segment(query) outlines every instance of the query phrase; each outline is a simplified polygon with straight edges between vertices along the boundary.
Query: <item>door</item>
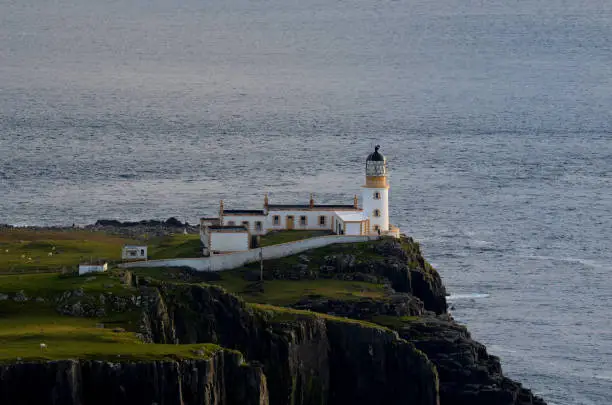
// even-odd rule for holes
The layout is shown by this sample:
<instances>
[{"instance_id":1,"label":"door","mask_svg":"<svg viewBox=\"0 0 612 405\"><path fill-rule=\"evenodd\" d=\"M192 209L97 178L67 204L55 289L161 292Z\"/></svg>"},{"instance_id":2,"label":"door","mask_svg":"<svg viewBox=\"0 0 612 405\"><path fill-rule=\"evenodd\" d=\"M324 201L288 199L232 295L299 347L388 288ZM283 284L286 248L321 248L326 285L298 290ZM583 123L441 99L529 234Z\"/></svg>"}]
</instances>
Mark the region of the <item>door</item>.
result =
<instances>
[{"instance_id":1,"label":"door","mask_svg":"<svg viewBox=\"0 0 612 405\"><path fill-rule=\"evenodd\" d=\"M287 216L287 221L286 228L287 230L291 230L294 229L294 216Z\"/></svg>"}]
</instances>

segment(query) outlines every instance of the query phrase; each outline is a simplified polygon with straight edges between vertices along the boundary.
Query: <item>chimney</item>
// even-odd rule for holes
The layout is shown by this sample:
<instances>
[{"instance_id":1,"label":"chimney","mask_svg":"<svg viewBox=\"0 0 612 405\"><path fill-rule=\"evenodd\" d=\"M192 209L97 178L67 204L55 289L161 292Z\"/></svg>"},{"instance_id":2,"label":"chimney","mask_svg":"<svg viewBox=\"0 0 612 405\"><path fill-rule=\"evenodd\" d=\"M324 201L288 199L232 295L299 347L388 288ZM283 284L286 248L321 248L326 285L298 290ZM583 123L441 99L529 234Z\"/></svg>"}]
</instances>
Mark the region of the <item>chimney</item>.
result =
<instances>
[{"instance_id":1,"label":"chimney","mask_svg":"<svg viewBox=\"0 0 612 405\"><path fill-rule=\"evenodd\" d=\"M310 199L309 204L310 208L314 208L314 196L312 192L310 195Z\"/></svg>"},{"instance_id":2,"label":"chimney","mask_svg":"<svg viewBox=\"0 0 612 405\"><path fill-rule=\"evenodd\" d=\"M264 200L264 209L268 209L269 204L268 193L265 193Z\"/></svg>"},{"instance_id":3,"label":"chimney","mask_svg":"<svg viewBox=\"0 0 612 405\"><path fill-rule=\"evenodd\" d=\"M354 197L354 204L353 204L355 209L358 209L359 208L358 203L358 198L356 194Z\"/></svg>"},{"instance_id":4,"label":"chimney","mask_svg":"<svg viewBox=\"0 0 612 405\"><path fill-rule=\"evenodd\" d=\"M224 204L223 200L220 200L219 217L220 225L224 224L223 223L224 208Z\"/></svg>"}]
</instances>

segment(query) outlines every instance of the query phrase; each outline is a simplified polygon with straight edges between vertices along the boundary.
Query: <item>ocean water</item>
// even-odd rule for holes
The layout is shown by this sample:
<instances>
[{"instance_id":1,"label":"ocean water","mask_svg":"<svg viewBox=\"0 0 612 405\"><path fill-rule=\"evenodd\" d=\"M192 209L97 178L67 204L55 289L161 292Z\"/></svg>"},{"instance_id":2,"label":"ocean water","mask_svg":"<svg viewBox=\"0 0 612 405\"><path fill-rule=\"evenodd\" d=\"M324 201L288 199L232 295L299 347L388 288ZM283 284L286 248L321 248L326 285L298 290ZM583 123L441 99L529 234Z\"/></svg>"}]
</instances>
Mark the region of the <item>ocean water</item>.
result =
<instances>
[{"instance_id":1,"label":"ocean water","mask_svg":"<svg viewBox=\"0 0 612 405\"><path fill-rule=\"evenodd\" d=\"M180 1L0 0L0 224L87 224L104 217L125 220L176 217L195 223L200 216L214 214L221 198L228 207L259 207L268 191L273 202L307 201L312 191L319 202L351 202L363 181L365 157L378 142L389 159L392 221L421 242L427 258L437 266L449 290L455 318L467 324L475 337L502 359L504 371L556 405L606 405L612 403L612 252L612 2L601 0L466 0L414 1L274 0Z\"/></svg>"}]
</instances>

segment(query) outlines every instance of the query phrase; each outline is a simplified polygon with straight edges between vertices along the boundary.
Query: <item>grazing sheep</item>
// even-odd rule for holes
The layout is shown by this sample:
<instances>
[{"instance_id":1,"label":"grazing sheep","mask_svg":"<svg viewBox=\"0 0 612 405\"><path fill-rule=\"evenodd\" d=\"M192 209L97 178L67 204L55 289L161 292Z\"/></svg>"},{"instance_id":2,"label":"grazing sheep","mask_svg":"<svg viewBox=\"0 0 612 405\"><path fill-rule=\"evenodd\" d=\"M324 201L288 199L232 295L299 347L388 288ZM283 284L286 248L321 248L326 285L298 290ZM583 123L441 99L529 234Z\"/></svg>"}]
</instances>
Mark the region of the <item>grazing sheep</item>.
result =
<instances>
[{"instance_id":1,"label":"grazing sheep","mask_svg":"<svg viewBox=\"0 0 612 405\"><path fill-rule=\"evenodd\" d=\"M41 351L42 351L47 349L47 345L44 343L40 343L40 347Z\"/></svg>"}]
</instances>

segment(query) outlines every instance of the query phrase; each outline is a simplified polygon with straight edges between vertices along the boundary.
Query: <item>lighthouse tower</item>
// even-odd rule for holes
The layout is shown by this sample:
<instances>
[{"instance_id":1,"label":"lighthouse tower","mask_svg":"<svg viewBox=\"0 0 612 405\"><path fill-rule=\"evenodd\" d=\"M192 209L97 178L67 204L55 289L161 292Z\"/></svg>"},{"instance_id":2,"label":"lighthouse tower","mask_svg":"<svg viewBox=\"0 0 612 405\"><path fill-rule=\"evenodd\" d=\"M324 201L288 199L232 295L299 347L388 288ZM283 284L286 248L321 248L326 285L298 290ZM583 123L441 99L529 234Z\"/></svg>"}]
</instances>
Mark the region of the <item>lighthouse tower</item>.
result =
<instances>
[{"instance_id":1,"label":"lighthouse tower","mask_svg":"<svg viewBox=\"0 0 612 405\"><path fill-rule=\"evenodd\" d=\"M380 146L376 144L375 151L368 156L366 162L366 182L363 188L362 201L364 214L369 217L369 232L385 232L389 230L389 210L388 195L389 185L387 179L387 162L385 157L378 151Z\"/></svg>"}]
</instances>

